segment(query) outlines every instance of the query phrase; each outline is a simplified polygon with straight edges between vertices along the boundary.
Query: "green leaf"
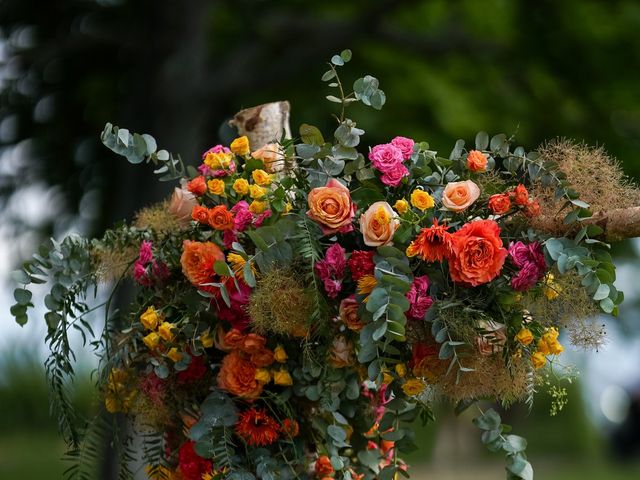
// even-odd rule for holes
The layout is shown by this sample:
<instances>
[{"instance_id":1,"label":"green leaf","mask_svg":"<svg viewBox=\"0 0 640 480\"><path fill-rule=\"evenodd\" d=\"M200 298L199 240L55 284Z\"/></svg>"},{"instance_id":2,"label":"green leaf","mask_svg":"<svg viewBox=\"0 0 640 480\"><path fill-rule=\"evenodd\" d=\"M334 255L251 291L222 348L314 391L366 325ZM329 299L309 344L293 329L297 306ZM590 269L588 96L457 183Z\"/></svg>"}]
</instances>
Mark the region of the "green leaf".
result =
<instances>
[{"instance_id":1,"label":"green leaf","mask_svg":"<svg viewBox=\"0 0 640 480\"><path fill-rule=\"evenodd\" d=\"M600 307L603 311L604 312L610 314L613 312L616 307L613 301L609 298L603 298L599 303Z\"/></svg>"},{"instance_id":2,"label":"green leaf","mask_svg":"<svg viewBox=\"0 0 640 480\"><path fill-rule=\"evenodd\" d=\"M502 448L506 451L514 453L525 451L527 446L527 442L525 438L515 435L505 435L505 442Z\"/></svg>"},{"instance_id":3,"label":"green leaf","mask_svg":"<svg viewBox=\"0 0 640 480\"><path fill-rule=\"evenodd\" d=\"M346 49L342 51L340 55L342 59L345 63L350 61L352 57L352 52L350 49Z\"/></svg>"},{"instance_id":4,"label":"green leaf","mask_svg":"<svg viewBox=\"0 0 640 480\"><path fill-rule=\"evenodd\" d=\"M499 428L501 424L501 417L494 409L490 409L485 412L472 420L475 426L482 430L494 430Z\"/></svg>"},{"instance_id":5,"label":"green leaf","mask_svg":"<svg viewBox=\"0 0 640 480\"><path fill-rule=\"evenodd\" d=\"M610 288L609 285L605 284L600 284L597 289L593 296L593 300L599 301L604 299L608 297L610 292Z\"/></svg>"},{"instance_id":6,"label":"green leaf","mask_svg":"<svg viewBox=\"0 0 640 480\"><path fill-rule=\"evenodd\" d=\"M28 290L19 288L14 290L14 297L17 303L21 305L26 305L30 303L32 298L32 293Z\"/></svg>"},{"instance_id":7,"label":"green leaf","mask_svg":"<svg viewBox=\"0 0 640 480\"><path fill-rule=\"evenodd\" d=\"M449 160L459 160L462 155L464 149L465 143L466 142L462 139L458 139L455 144L449 156Z\"/></svg>"},{"instance_id":8,"label":"green leaf","mask_svg":"<svg viewBox=\"0 0 640 480\"><path fill-rule=\"evenodd\" d=\"M227 264L223 261L215 261L214 265L214 269L215 273L221 276L232 277L234 276L233 272L229 266L228 264Z\"/></svg>"},{"instance_id":9,"label":"green leaf","mask_svg":"<svg viewBox=\"0 0 640 480\"><path fill-rule=\"evenodd\" d=\"M476 150L486 150L489 145L489 137L487 133L483 131L479 132L478 132L475 138L475 146Z\"/></svg>"},{"instance_id":10,"label":"green leaf","mask_svg":"<svg viewBox=\"0 0 640 480\"><path fill-rule=\"evenodd\" d=\"M342 103L342 100L339 98L333 95L327 95L325 98L331 102L336 103Z\"/></svg>"},{"instance_id":11,"label":"green leaf","mask_svg":"<svg viewBox=\"0 0 640 480\"><path fill-rule=\"evenodd\" d=\"M343 66L345 62L342 57L338 55L334 55L331 59L331 63L337 66Z\"/></svg>"},{"instance_id":12,"label":"green leaf","mask_svg":"<svg viewBox=\"0 0 640 480\"><path fill-rule=\"evenodd\" d=\"M11 280L19 284L25 284L25 285L31 282L30 276L23 270L19 269L20 270L16 270L11 273Z\"/></svg>"},{"instance_id":13,"label":"green leaf","mask_svg":"<svg viewBox=\"0 0 640 480\"><path fill-rule=\"evenodd\" d=\"M331 438L335 440L339 443L344 443L346 439L346 431L342 427L335 425L329 425L327 429L327 433Z\"/></svg>"},{"instance_id":14,"label":"green leaf","mask_svg":"<svg viewBox=\"0 0 640 480\"><path fill-rule=\"evenodd\" d=\"M313 144L321 146L325 143L325 141L321 132L317 127L304 123L299 127L299 133L303 142L306 144L313 145Z\"/></svg>"},{"instance_id":15,"label":"green leaf","mask_svg":"<svg viewBox=\"0 0 640 480\"><path fill-rule=\"evenodd\" d=\"M336 76L336 72L333 70L328 70L322 75L321 80L324 81L328 81L332 79Z\"/></svg>"}]
</instances>

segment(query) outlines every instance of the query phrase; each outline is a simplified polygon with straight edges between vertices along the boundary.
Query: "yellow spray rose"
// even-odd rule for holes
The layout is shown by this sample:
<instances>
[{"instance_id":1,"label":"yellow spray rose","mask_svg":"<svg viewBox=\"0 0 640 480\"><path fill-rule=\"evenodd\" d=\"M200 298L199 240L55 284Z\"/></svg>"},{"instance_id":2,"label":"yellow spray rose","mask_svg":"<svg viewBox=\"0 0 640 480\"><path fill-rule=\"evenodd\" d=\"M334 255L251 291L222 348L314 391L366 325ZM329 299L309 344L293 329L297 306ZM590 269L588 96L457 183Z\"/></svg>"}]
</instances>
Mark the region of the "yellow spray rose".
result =
<instances>
[{"instance_id":1,"label":"yellow spray rose","mask_svg":"<svg viewBox=\"0 0 640 480\"><path fill-rule=\"evenodd\" d=\"M273 377L275 385L286 386L292 386L293 382L292 378L288 371L284 369L281 369L273 373Z\"/></svg>"},{"instance_id":2,"label":"yellow spray rose","mask_svg":"<svg viewBox=\"0 0 640 480\"><path fill-rule=\"evenodd\" d=\"M400 363L395 366L396 375L397 374L400 378L404 378L406 376L407 372L407 368L405 364L401 363Z\"/></svg>"},{"instance_id":3,"label":"yellow spray rose","mask_svg":"<svg viewBox=\"0 0 640 480\"><path fill-rule=\"evenodd\" d=\"M250 213L259 214L263 213L266 209L268 205L268 203L263 201L254 200L249 206Z\"/></svg>"},{"instance_id":4,"label":"yellow spray rose","mask_svg":"<svg viewBox=\"0 0 640 480\"><path fill-rule=\"evenodd\" d=\"M271 184L272 180L271 175L270 175L266 172L263 170L259 169L252 171L252 177L256 184L260 185L261 186L266 186Z\"/></svg>"},{"instance_id":5,"label":"yellow spray rose","mask_svg":"<svg viewBox=\"0 0 640 480\"><path fill-rule=\"evenodd\" d=\"M281 363L285 363L288 358L288 356L284 348L280 345L279 345L275 348L274 353L274 358L277 362Z\"/></svg>"},{"instance_id":6,"label":"yellow spray rose","mask_svg":"<svg viewBox=\"0 0 640 480\"><path fill-rule=\"evenodd\" d=\"M175 325L171 323L167 322L164 322L159 326L158 331L159 335L166 341L171 341L174 339L175 335L172 330L175 328Z\"/></svg>"},{"instance_id":7,"label":"yellow spray rose","mask_svg":"<svg viewBox=\"0 0 640 480\"><path fill-rule=\"evenodd\" d=\"M140 316L140 320L144 327L149 330L155 330L159 322L160 318L158 313L152 305Z\"/></svg>"},{"instance_id":8,"label":"yellow spray rose","mask_svg":"<svg viewBox=\"0 0 640 480\"><path fill-rule=\"evenodd\" d=\"M414 396L418 395L424 391L426 387L425 383L421 379L413 378L408 380L402 385L402 389L405 394L409 396Z\"/></svg>"},{"instance_id":9,"label":"yellow spray rose","mask_svg":"<svg viewBox=\"0 0 640 480\"><path fill-rule=\"evenodd\" d=\"M271 375L268 369L260 368L256 369L255 376L255 380L264 385L265 384L269 383L271 380Z\"/></svg>"},{"instance_id":10,"label":"yellow spray rose","mask_svg":"<svg viewBox=\"0 0 640 480\"><path fill-rule=\"evenodd\" d=\"M232 186L233 190L240 195L246 195L249 191L249 183L246 179L242 178L236 179Z\"/></svg>"},{"instance_id":11,"label":"yellow spray rose","mask_svg":"<svg viewBox=\"0 0 640 480\"><path fill-rule=\"evenodd\" d=\"M200 337L200 339L201 343L204 348L210 348L213 346L214 342L214 337L208 329L207 331L203 333Z\"/></svg>"},{"instance_id":12,"label":"yellow spray rose","mask_svg":"<svg viewBox=\"0 0 640 480\"><path fill-rule=\"evenodd\" d=\"M249 190L249 194L251 198L255 199L259 199L265 196L267 192L267 190L263 187L253 184L255 185L250 185Z\"/></svg>"},{"instance_id":13,"label":"yellow spray rose","mask_svg":"<svg viewBox=\"0 0 640 480\"><path fill-rule=\"evenodd\" d=\"M210 193L216 195L222 196L225 192L225 184L223 180L219 179L212 179L207 182L207 186Z\"/></svg>"},{"instance_id":14,"label":"yellow spray rose","mask_svg":"<svg viewBox=\"0 0 640 480\"><path fill-rule=\"evenodd\" d=\"M542 367L546 364L546 358L543 353L538 352L536 352L531 355L531 360L534 367L534 368L538 369Z\"/></svg>"},{"instance_id":15,"label":"yellow spray rose","mask_svg":"<svg viewBox=\"0 0 640 480\"><path fill-rule=\"evenodd\" d=\"M396 201L394 205L394 209L401 215L407 212L409 208L409 204L405 199L401 199Z\"/></svg>"},{"instance_id":16,"label":"yellow spray rose","mask_svg":"<svg viewBox=\"0 0 640 480\"><path fill-rule=\"evenodd\" d=\"M515 339L517 341L524 346L531 344L534 338L532 333L529 329L525 328L523 328L516 334Z\"/></svg>"},{"instance_id":17,"label":"yellow spray rose","mask_svg":"<svg viewBox=\"0 0 640 480\"><path fill-rule=\"evenodd\" d=\"M228 153L220 152L210 152L205 156L204 160L204 164L213 170L224 169L229 168L232 159L232 155Z\"/></svg>"},{"instance_id":18,"label":"yellow spray rose","mask_svg":"<svg viewBox=\"0 0 640 480\"><path fill-rule=\"evenodd\" d=\"M434 199L426 191L419 189L415 189L411 194L410 200L412 205L422 211L435 207Z\"/></svg>"},{"instance_id":19,"label":"yellow spray rose","mask_svg":"<svg viewBox=\"0 0 640 480\"><path fill-rule=\"evenodd\" d=\"M230 146L230 150L237 155L244 156L249 154L250 152L249 140L246 136L242 136L237 138L232 142Z\"/></svg>"},{"instance_id":20,"label":"yellow spray rose","mask_svg":"<svg viewBox=\"0 0 640 480\"><path fill-rule=\"evenodd\" d=\"M155 350L159 344L160 340L160 336L155 332L151 332L142 339L145 345L151 350Z\"/></svg>"},{"instance_id":21,"label":"yellow spray rose","mask_svg":"<svg viewBox=\"0 0 640 480\"><path fill-rule=\"evenodd\" d=\"M182 358L182 353L180 353L176 347L172 347L167 353L167 357L171 359L173 362L177 362L181 360Z\"/></svg>"}]
</instances>

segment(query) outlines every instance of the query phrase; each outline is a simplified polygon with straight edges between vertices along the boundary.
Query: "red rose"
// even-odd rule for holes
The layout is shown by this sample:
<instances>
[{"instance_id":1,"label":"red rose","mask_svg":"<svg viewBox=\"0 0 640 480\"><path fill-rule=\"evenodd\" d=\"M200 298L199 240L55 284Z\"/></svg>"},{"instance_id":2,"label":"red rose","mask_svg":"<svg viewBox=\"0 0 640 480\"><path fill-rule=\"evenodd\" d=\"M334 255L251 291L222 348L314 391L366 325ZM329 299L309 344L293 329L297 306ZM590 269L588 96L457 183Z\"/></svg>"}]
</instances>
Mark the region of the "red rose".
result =
<instances>
[{"instance_id":1,"label":"red rose","mask_svg":"<svg viewBox=\"0 0 640 480\"><path fill-rule=\"evenodd\" d=\"M465 224L460 230L453 234L453 243L452 250L448 258L450 274L452 281L472 286L476 286L487 283L499 275L508 253L507 249L503 247L503 243L500 237L500 228L496 222L491 220L480 220Z\"/></svg>"},{"instance_id":2,"label":"red rose","mask_svg":"<svg viewBox=\"0 0 640 480\"><path fill-rule=\"evenodd\" d=\"M495 194L490 197L488 202L488 206L494 214L498 215L502 215L506 213L510 210L511 206L511 202L508 194Z\"/></svg>"}]
</instances>

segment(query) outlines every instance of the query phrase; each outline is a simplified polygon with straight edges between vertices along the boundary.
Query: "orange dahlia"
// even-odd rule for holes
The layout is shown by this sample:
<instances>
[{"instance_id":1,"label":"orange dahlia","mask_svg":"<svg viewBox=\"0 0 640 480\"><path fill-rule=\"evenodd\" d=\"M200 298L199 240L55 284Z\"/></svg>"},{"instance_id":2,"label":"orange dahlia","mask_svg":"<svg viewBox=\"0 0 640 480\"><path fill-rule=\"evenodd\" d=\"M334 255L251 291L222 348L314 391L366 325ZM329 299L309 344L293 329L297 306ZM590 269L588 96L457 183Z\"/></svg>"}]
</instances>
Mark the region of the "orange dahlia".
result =
<instances>
[{"instance_id":1,"label":"orange dahlia","mask_svg":"<svg viewBox=\"0 0 640 480\"><path fill-rule=\"evenodd\" d=\"M447 231L449 227L444 225L439 225L437 219L434 219L431 227L427 228L423 228L414 241L410 245L408 249L413 257L415 254L427 262L442 261L451 252L452 242L452 235Z\"/></svg>"},{"instance_id":2,"label":"orange dahlia","mask_svg":"<svg viewBox=\"0 0 640 480\"><path fill-rule=\"evenodd\" d=\"M200 242L185 240L183 243L183 252L181 258L181 265L184 274L193 285L198 286L215 281L216 275L214 268L215 261L224 261L225 257L223 252L218 246L210 242Z\"/></svg>"},{"instance_id":3,"label":"orange dahlia","mask_svg":"<svg viewBox=\"0 0 640 480\"><path fill-rule=\"evenodd\" d=\"M266 446L272 444L278 439L279 433L279 426L277 422L262 409L250 408L240 414L238 422L235 427L236 432L249 446Z\"/></svg>"}]
</instances>

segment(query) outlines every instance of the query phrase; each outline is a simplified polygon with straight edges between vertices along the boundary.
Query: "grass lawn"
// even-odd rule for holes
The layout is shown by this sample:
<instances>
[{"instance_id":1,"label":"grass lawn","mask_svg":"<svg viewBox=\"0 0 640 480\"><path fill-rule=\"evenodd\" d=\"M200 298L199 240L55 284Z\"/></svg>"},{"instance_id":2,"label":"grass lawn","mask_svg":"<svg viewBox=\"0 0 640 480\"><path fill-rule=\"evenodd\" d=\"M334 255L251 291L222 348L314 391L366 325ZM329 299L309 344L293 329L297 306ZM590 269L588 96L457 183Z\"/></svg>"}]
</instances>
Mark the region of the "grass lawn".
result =
<instances>
[{"instance_id":1,"label":"grass lawn","mask_svg":"<svg viewBox=\"0 0 640 480\"><path fill-rule=\"evenodd\" d=\"M55 433L43 433L37 432L31 433L21 432L0 436L0 479L31 480L42 480L61 479L66 466L60 459L64 451L64 444Z\"/></svg>"}]
</instances>

